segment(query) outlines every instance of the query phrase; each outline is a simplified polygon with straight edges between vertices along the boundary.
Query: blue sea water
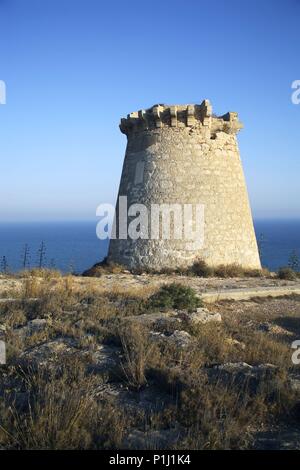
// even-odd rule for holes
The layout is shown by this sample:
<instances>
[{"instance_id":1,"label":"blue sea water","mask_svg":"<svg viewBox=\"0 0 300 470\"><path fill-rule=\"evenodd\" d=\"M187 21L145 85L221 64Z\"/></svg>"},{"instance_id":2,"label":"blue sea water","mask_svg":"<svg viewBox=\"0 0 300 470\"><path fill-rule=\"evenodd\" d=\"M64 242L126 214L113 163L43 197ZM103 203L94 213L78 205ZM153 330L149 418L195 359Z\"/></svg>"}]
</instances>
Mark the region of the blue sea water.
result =
<instances>
[{"instance_id":1,"label":"blue sea water","mask_svg":"<svg viewBox=\"0 0 300 470\"><path fill-rule=\"evenodd\" d=\"M24 247L27 243L30 251L30 267L38 266L39 252L38 251L43 240L45 247L44 264L49 267L54 267L65 272L74 271L80 273L105 257L108 249L108 241L102 241L97 238L96 233L96 221L81 222L61 222L7 223L0 223L0 263L3 256L6 257L9 267L13 271L19 270L22 266Z\"/></svg>"},{"instance_id":2,"label":"blue sea water","mask_svg":"<svg viewBox=\"0 0 300 470\"><path fill-rule=\"evenodd\" d=\"M80 273L105 257L108 249L108 241L100 241L96 235L96 222L59 222L29 223L0 223L0 262L4 255L11 270L16 271L22 267L22 254L25 243L30 247L30 267L36 266L38 262L38 252L41 242L45 243L46 251L44 261L47 266L53 266L65 272L72 270ZM270 269L275 270L282 266L287 265L290 254L295 249L300 257L300 220L256 220L254 224L261 251L262 264Z\"/></svg>"},{"instance_id":3,"label":"blue sea water","mask_svg":"<svg viewBox=\"0 0 300 470\"><path fill-rule=\"evenodd\" d=\"M300 220L255 220L254 223L256 235L260 249L262 265L272 270L276 270L280 267L288 265L290 255L294 250L300 258Z\"/></svg>"}]
</instances>

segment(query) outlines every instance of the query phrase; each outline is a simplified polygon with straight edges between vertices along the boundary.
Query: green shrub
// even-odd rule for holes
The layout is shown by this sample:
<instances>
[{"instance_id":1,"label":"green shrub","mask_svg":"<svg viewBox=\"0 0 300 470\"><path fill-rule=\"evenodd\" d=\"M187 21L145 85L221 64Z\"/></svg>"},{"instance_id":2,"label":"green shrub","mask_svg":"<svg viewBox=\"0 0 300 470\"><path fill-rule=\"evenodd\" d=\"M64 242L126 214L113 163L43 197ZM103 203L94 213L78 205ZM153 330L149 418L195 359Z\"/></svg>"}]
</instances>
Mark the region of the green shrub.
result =
<instances>
[{"instance_id":1,"label":"green shrub","mask_svg":"<svg viewBox=\"0 0 300 470\"><path fill-rule=\"evenodd\" d=\"M296 280L297 278L297 274L292 268L288 267L281 267L278 271L278 277L279 279L292 280Z\"/></svg>"},{"instance_id":2,"label":"green shrub","mask_svg":"<svg viewBox=\"0 0 300 470\"><path fill-rule=\"evenodd\" d=\"M173 283L162 286L156 293L151 296L149 300L149 304L150 308L162 310L175 309L186 309L191 311L202 305L201 304L201 300L197 297L195 290L191 288L178 283Z\"/></svg>"}]
</instances>

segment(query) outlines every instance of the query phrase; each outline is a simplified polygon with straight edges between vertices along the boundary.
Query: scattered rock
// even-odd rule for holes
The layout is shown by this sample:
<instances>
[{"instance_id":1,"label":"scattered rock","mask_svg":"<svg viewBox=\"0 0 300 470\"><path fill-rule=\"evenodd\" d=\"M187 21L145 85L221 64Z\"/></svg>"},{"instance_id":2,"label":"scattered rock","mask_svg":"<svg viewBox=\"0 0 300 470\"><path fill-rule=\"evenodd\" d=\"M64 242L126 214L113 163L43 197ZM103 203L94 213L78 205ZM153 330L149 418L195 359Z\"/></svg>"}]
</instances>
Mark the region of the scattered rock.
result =
<instances>
[{"instance_id":1,"label":"scattered rock","mask_svg":"<svg viewBox=\"0 0 300 470\"><path fill-rule=\"evenodd\" d=\"M25 326L18 328L14 328L14 333L18 335L19 337L24 339L25 338L39 332L45 331L48 327L49 326L49 322L45 319L36 319L29 321Z\"/></svg>"},{"instance_id":2,"label":"scattered rock","mask_svg":"<svg viewBox=\"0 0 300 470\"><path fill-rule=\"evenodd\" d=\"M262 384L270 385L271 382L275 379L278 372L278 367L272 364L261 364L257 366L252 366L244 362L238 362L236 363L227 363L219 365L216 365L211 368L206 369L209 379L213 382L220 380L227 385L235 385L244 387L251 393L256 393Z\"/></svg>"},{"instance_id":3,"label":"scattered rock","mask_svg":"<svg viewBox=\"0 0 300 470\"><path fill-rule=\"evenodd\" d=\"M291 336L293 336L293 332L290 331L278 325L267 322L263 322L265 323L260 323L257 328L258 328L259 331L266 332L273 334Z\"/></svg>"},{"instance_id":4,"label":"scattered rock","mask_svg":"<svg viewBox=\"0 0 300 470\"><path fill-rule=\"evenodd\" d=\"M163 333L155 332L151 331L150 334L151 339L161 341L165 341L170 343L171 344L173 343L176 347L183 348L189 346L192 340L192 338L190 334L185 331L181 330L175 330L172 334L168 335L167 335Z\"/></svg>"},{"instance_id":5,"label":"scattered rock","mask_svg":"<svg viewBox=\"0 0 300 470\"><path fill-rule=\"evenodd\" d=\"M214 370L223 371L230 373L245 372L251 371L254 367L248 364L249 363L241 362L233 363L229 362L229 363L220 364L213 367Z\"/></svg>"},{"instance_id":6,"label":"scattered rock","mask_svg":"<svg viewBox=\"0 0 300 470\"><path fill-rule=\"evenodd\" d=\"M39 318L29 321L27 325L29 329L31 332L32 333L43 330L48 326L48 323L46 319L40 319Z\"/></svg>"},{"instance_id":7,"label":"scattered rock","mask_svg":"<svg viewBox=\"0 0 300 470\"><path fill-rule=\"evenodd\" d=\"M93 350L88 349L77 349L75 341L69 338L59 338L54 340L41 344L30 349L21 354L21 360L24 359L31 361L34 365L43 366L47 364L55 364L64 356L72 355L77 357L81 357L86 359L87 370L90 372L105 372L109 374L119 363L121 353L119 348L100 344Z\"/></svg>"},{"instance_id":8,"label":"scattered rock","mask_svg":"<svg viewBox=\"0 0 300 470\"><path fill-rule=\"evenodd\" d=\"M22 353L20 357L21 361L23 359L31 361L34 365L43 366L49 364L54 363L62 356L68 354L72 354L77 351L73 345L73 341L67 338L60 338L37 346L30 349Z\"/></svg>"},{"instance_id":9,"label":"scattered rock","mask_svg":"<svg viewBox=\"0 0 300 470\"><path fill-rule=\"evenodd\" d=\"M102 345L97 345L96 351L92 352L87 351L88 354L90 354L90 362L88 366L88 371L99 372L109 372L113 369L119 364L120 357L121 351L120 353L120 348L115 347L101 344Z\"/></svg>"},{"instance_id":10,"label":"scattered rock","mask_svg":"<svg viewBox=\"0 0 300 470\"><path fill-rule=\"evenodd\" d=\"M191 335L185 331L181 330L175 330L173 334L169 336L169 341L173 341L174 342L176 346L184 348L185 347L189 346L190 342L191 344L192 339Z\"/></svg>"},{"instance_id":11,"label":"scattered rock","mask_svg":"<svg viewBox=\"0 0 300 470\"><path fill-rule=\"evenodd\" d=\"M188 315L188 321L193 324L196 325L200 323L205 324L212 321L215 322L221 322L222 318L220 313L214 313L205 308L197 308L197 311L192 313Z\"/></svg>"}]
</instances>

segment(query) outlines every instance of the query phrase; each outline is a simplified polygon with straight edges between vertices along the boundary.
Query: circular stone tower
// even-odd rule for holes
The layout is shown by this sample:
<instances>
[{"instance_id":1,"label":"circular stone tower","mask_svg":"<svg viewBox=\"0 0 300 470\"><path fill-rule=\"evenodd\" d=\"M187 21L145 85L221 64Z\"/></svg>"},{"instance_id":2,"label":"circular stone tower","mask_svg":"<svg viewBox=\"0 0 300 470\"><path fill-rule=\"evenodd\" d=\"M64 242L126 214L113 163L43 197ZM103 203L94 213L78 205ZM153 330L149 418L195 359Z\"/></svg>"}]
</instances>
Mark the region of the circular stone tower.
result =
<instances>
[{"instance_id":1,"label":"circular stone tower","mask_svg":"<svg viewBox=\"0 0 300 470\"><path fill-rule=\"evenodd\" d=\"M186 267L192 264L197 259L202 259L212 266L235 263L246 268L261 268L243 171L240 158L236 135L242 126L238 119L237 113L230 112L220 117L213 116L211 106L208 100L204 100L200 105L180 105L176 106L156 105L149 109L131 113L126 118L121 120L120 129L127 137L128 141L121 179L115 217L115 238L110 241L108 260L125 265L130 268L147 268L156 269ZM149 218L139 234L132 237L126 234L132 220L143 213L135 204L144 205L148 211ZM128 210L129 215L124 230L124 210ZM163 210L169 212L169 217L163 217ZM192 244L188 241L193 230ZM158 220L152 213L158 214ZM121 209L123 220L121 224ZM157 220L160 224L157 230Z\"/></svg>"}]
</instances>

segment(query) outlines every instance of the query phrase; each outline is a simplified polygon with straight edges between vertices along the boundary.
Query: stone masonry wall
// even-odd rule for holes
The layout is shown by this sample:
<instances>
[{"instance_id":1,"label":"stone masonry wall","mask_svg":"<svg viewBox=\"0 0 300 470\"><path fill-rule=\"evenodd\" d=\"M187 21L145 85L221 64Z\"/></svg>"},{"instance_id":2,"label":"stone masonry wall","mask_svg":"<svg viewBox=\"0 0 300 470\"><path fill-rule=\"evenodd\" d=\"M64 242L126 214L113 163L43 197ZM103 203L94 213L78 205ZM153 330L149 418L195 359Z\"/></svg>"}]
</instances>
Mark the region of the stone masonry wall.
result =
<instances>
[{"instance_id":1,"label":"stone masonry wall","mask_svg":"<svg viewBox=\"0 0 300 470\"><path fill-rule=\"evenodd\" d=\"M247 192L236 136L237 132L242 126L234 112L221 117L214 117L209 103L206 99L201 105L175 106L158 105L145 111L133 113L121 121L120 129L129 137L119 190L119 195L126 195L128 199L128 206L135 203L144 204L150 208L152 204L204 204L204 244L201 249L193 250L187 249L185 240L170 239L166 240L139 239L135 240L110 240L109 260L131 267L145 267L157 269L183 267L190 265L199 257L211 265L236 263L248 268L260 268L260 263Z\"/></svg>"}]
</instances>

